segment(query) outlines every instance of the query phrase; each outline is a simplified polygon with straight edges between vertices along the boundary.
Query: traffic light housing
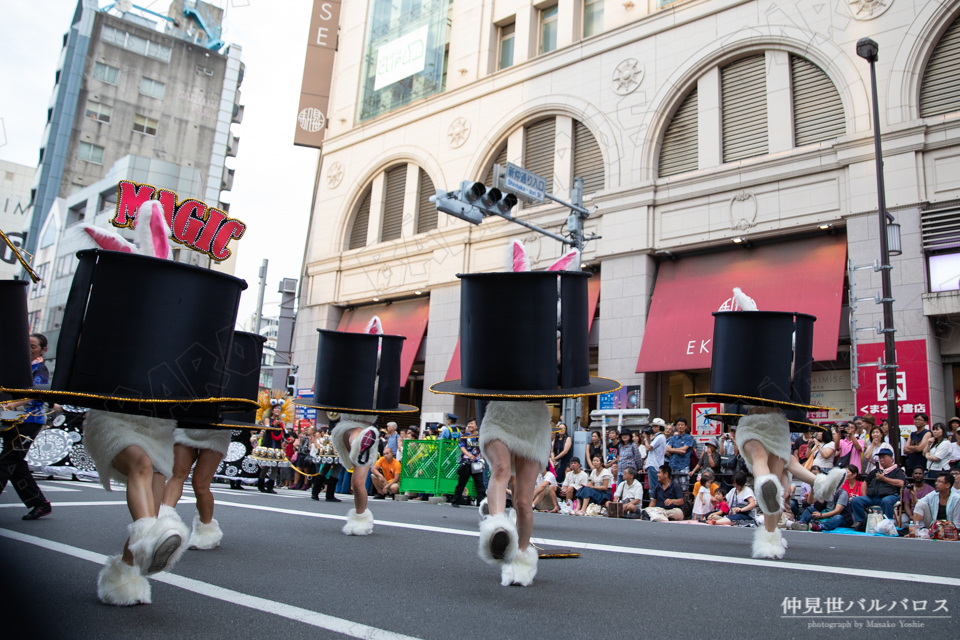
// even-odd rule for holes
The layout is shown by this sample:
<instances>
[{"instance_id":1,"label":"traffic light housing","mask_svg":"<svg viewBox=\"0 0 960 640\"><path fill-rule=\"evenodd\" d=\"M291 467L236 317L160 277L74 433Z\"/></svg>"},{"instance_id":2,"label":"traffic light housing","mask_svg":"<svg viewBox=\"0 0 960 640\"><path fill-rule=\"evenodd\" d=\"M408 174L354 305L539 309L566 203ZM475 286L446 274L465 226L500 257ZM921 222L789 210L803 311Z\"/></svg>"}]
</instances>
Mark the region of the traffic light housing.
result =
<instances>
[{"instance_id":1,"label":"traffic light housing","mask_svg":"<svg viewBox=\"0 0 960 640\"><path fill-rule=\"evenodd\" d=\"M515 207L518 201L517 197L510 193L505 194L497 188L487 188L482 182L462 181L459 191L451 192L437 190L436 195L430 198L438 210L473 224L479 224L487 215L510 215L510 211Z\"/></svg>"},{"instance_id":2,"label":"traffic light housing","mask_svg":"<svg viewBox=\"0 0 960 640\"><path fill-rule=\"evenodd\" d=\"M293 398L297 398L298 380L298 374L288 374L286 380L286 384L285 386L287 395Z\"/></svg>"}]
</instances>

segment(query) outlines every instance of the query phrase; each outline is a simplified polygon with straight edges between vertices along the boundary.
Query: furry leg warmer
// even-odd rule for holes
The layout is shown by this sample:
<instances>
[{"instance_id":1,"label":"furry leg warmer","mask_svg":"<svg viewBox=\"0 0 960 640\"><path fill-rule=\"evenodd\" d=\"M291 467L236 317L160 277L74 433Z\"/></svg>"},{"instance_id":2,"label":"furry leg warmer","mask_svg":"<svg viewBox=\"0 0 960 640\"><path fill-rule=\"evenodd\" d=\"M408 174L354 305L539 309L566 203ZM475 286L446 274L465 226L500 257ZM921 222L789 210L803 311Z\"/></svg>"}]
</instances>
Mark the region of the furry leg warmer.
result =
<instances>
[{"instance_id":1,"label":"furry leg warmer","mask_svg":"<svg viewBox=\"0 0 960 640\"><path fill-rule=\"evenodd\" d=\"M480 524L480 534L478 550L479 557L489 564L495 565L512 562L518 550L518 536L515 521L503 513L486 517Z\"/></svg>"},{"instance_id":2,"label":"furry leg warmer","mask_svg":"<svg viewBox=\"0 0 960 640\"><path fill-rule=\"evenodd\" d=\"M98 575L97 586L98 599L105 604L120 606L127 606L151 603L151 587L148 580L141 573L138 567L128 565L117 555L108 558L103 568Z\"/></svg>"},{"instance_id":3,"label":"furry leg warmer","mask_svg":"<svg viewBox=\"0 0 960 640\"><path fill-rule=\"evenodd\" d=\"M347 521L342 530L345 535L352 535L363 536L372 534L373 530L374 520L371 510L367 509L362 513L358 515L355 509L352 509L348 512Z\"/></svg>"},{"instance_id":4,"label":"furry leg warmer","mask_svg":"<svg viewBox=\"0 0 960 640\"><path fill-rule=\"evenodd\" d=\"M781 559L784 555L786 547L781 532L779 529L769 533L764 527L758 527L755 531L752 547L752 558Z\"/></svg>"},{"instance_id":5,"label":"furry leg warmer","mask_svg":"<svg viewBox=\"0 0 960 640\"><path fill-rule=\"evenodd\" d=\"M820 473L815 480L813 486L813 494L815 500L825 502L829 501L846 478L846 469L839 467L835 467L828 473Z\"/></svg>"},{"instance_id":6,"label":"furry leg warmer","mask_svg":"<svg viewBox=\"0 0 960 640\"><path fill-rule=\"evenodd\" d=\"M192 525L192 529L188 545L189 549L207 550L217 548L222 540L223 534L216 519L212 519L209 524L202 523L199 516L195 516Z\"/></svg>"},{"instance_id":7,"label":"furry leg warmer","mask_svg":"<svg viewBox=\"0 0 960 640\"><path fill-rule=\"evenodd\" d=\"M158 518L141 518L128 526L129 539L128 546L140 571L146 575L169 569L179 560L186 548L190 532L172 507L161 505Z\"/></svg>"},{"instance_id":8,"label":"furry leg warmer","mask_svg":"<svg viewBox=\"0 0 960 640\"><path fill-rule=\"evenodd\" d=\"M537 572L538 552L531 544L526 550L518 551L511 562L503 564L501 572L501 586L507 586L515 585L518 586L528 586L532 583Z\"/></svg>"},{"instance_id":9,"label":"furry leg warmer","mask_svg":"<svg viewBox=\"0 0 960 640\"><path fill-rule=\"evenodd\" d=\"M776 515L782 512L783 508L783 487L779 479L774 474L768 474L757 477L754 484L758 503L764 514L772 515Z\"/></svg>"}]
</instances>

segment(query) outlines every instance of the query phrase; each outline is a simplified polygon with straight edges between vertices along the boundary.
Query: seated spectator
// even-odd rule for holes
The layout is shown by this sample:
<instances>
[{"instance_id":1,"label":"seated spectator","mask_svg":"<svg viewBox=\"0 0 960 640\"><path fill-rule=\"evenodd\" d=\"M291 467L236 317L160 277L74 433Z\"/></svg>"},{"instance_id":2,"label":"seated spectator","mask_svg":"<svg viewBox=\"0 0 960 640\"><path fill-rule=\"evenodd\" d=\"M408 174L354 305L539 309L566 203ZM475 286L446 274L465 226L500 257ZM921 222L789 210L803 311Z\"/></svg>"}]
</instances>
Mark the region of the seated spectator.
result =
<instances>
[{"instance_id":1,"label":"seated spectator","mask_svg":"<svg viewBox=\"0 0 960 640\"><path fill-rule=\"evenodd\" d=\"M716 437L711 437L706 443L701 456L696 466L690 472L690 477L696 477L700 471L710 470L715 474L720 472L720 455L718 451L719 443ZM693 493L696 494L696 487Z\"/></svg>"},{"instance_id":2,"label":"seated spectator","mask_svg":"<svg viewBox=\"0 0 960 640\"><path fill-rule=\"evenodd\" d=\"M946 520L960 528L960 496L952 491L952 475L948 472L941 472L936 481L934 491L928 494L917 503L913 518L922 524L923 528L929 528L935 521Z\"/></svg>"},{"instance_id":3,"label":"seated spectator","mask_svg":"<svg viewBox=\"0 0 960 640\"><path fill-rule=\"evenodd\" d=\"M855 467L851 466L846 468L847 476L845 481L841 488L847 492L848 496L851 500L855 497L863 495L865 491L865 484L861 475Z\"/></svg>"},{"instance_id":4,"label":"seated spectator","mask_svg":"<svg viewBox=\"0 0 960 640\"><path fill-rule=\"evenodd\" d=\"M800 517L798 522L794 523L791 529L805 531L830 531L842 526L849 526L853 523L851 510L849 505L850 499L846 491L842 487L835 492L833 497L827 501L823 510L819 510L814 506L809 506Z\"/></svg>"},{"instance_id":5,"label":"seated spectator","mask_svg":"<svg viewBox=\"0 0 960 640\"><path fill-rule=\"evenodd\" d=\"M906 482L906 477L902 470L894 464L892 449L888 446L880 449L878 457L878 467L867 476L866 480L867 490L865 495L855 498L851 502L855 529L861 529L865 528L866 509L871 506L880 505L886 517L890 519L895 519L894 507L899 498L900 491Z\"/></svg>"},{"instance_id":6,"label":"seated spectator","mask_svg":"<svg viewBox=\"0 0 960 640\"><path fill-rule=\"evenodd\" d=\"M568 503L572 511L578 510L579 502L576 497L577 491L584 487L589 479L588 474L582 470L580 461L578 457L572 457L569 463L566 475L563 481L560 491L561 495Z\"/></svg>"},{"instance_id":7,"label":"seated spectator","mask_svg":"<svg viewBox=\"0 0 960 640\"><path fill-rule=\"evenodd\" d=\"M708 469L703 471L697 476L697 480L692 491L692 495L697 495L702 486L707 486L709 490L708 495L712 496L715 491L719 486L715 481L715 476L714 472Z\"/></svg>"},{"instance_id":8,"label":"seated spectator","mask_svg":"<svg viewBox=\"0 0 960 640\"><path fill-rule=\"evenodd\" d=\"M702 522L706 520L706 516L713 511L711 487L711 483L708 481L702 485L698 482L693 492L694 500L692 511L693 518L698 522ZM719 489L718 485L714 484L712 486Z\"/></svg>"},{"instance_id":9,"label":"seated spectator","mask_svg":"<svg viewBox=\"0 0 960 640\"><path fill-rule=\"evenodd\" d=\"M713 524L713 521L726 517L729 512L729 506L723 493L722 489L718 487L712 497L712 511L706 516L705 521L709 524Z\"/></svg>"},{"instance_id":10,"label":"seated spectator","mask_svg":"<svg viewBox=\"0 0 960 640\"><path fill-rule=\"evenodd\" d=\"M552 513L559 513L560 509L557 500L557 489L558 485L555 474L550 471L549 466L537 477L533 499L533 508L542 511L546 511Z\"/></svg>"},{"instance_id":11,"label":"seated spectator","mask_svg":"<svg viewBox=\"0 0 960 640\"><path fill-rule=\"evenodd\" d=\"M399 491L399 481L401 469L401 465L399 461L395 459L392 449L386 447L382 455L371 469L371 477L376 493L373 499L385 499L386 495L395 496Z\"/></svg>"},{"instance_id":12,"label":"seated spectator","mask_svg":"<svg viewBox=\"0 0 960 640\"><path fill-rule=\"evenodd\" d=\"M937 422L932 428L932 435L923 451L923 454L927 461L928 479L933 480L938 477L941 472L945 471L949 471L951 458L953 453L953 446L947 435L947 428L943 423Z\"/></svg>"},{"instance_id":13,"label":"seated spectator","mask_svg":"<svg viewBox=\"0 0 960 640\"><path fill-rule=\"evenodd\" d=\"M925 482L925 473L924 469L920 467L916 467L911 474L910 482L906 483L902 491L901 504L901 521L897 524L902 526L914 520L914 508L920 499L924 498L927 494L931 493L935 490Z\"/></svg>"},{"instance_id":14,"label":"seated spectator","mask_svg":"<svg viewBox=\"0 0 960 640\"><path fill-rule=\"evenodd\" d=\"M611 465L609 469L611 473L611 479L612 477L610 488L611 494L616 491L618 480L619 464L615 462Z\"/></svg>"},{"instance_id":15,"label":"seated spectator","mask_svg":"<svg viewBox=\"0 0 960 640\"><path fill-rule=\"evenodd\" d=\"M641 503L643 496L643 488L641 483L636 479L637 473L635 468L627 466L623 470L623 480L619 482L614 497L614 502L623 503L623 513L637 513L641 507Z\"/></svg>"},{"instance_id":16,"label":"seated spectator","mask_svg":"<svg viewBox=\"0 0 960 640\"><path fill-rule=\"evenodd\" d=\"M658 471L657 482L651 490L649 506L644 511L651 521L657 521L664 522L670 520L683 520L682 506L684 502L682 488L672 479L672 468L667 464L663 464Z\"/></svg>"},{"instance_id":17,"label":"seated spectator","mask_svg":"<svg viewBox=\"0 0 960 640\"><path fill-rule=\"evenodd\" d=\"M954 479L953 490L956 493L960 493L960 469L955 469L950 472Z\"/></svg>"},{"instance_id":18,"label":"seated spectator","mask_svg":"<svg viewBox=\"0 0 960 640\"><path fill-rule=\"evenodd\" d=\"M734 486L726 496L726 501L730 507L729 514L725 517L709 521L711 524L728 526L739 525L755 524L756 499L752 489L746 486L747 477L745 472L739 470L733 478Z\"/></svg>"},{"instance_id":19,"label":"seated spectator","mask_svg":"<svg viewBox=\"0 0 960 640\"><path fill-rule=\"evenodd\" d=\"M611 496L610 486L613 479L612 473L608 468L604 468L602 459L598 456L593 459L593 470L590 474L587 483L576 493L577 497L580 501L580 507L576 512L577 515L586 515L586 511L591 501L601 505L605 502L610 500Z\"/></svg>"},{"instance_id":20,"label":"seated spectator","mask_svg":"<svg viewBox=\"0 0 960 640\"><path fill-rule=\"evenodd\" d=\"M619 453L619 433L614 427L606 431L607 437L604 466L609 469L617 461ZM614 479L616 479L616 475L613 475Z\"/></svg>"}]
</instances>

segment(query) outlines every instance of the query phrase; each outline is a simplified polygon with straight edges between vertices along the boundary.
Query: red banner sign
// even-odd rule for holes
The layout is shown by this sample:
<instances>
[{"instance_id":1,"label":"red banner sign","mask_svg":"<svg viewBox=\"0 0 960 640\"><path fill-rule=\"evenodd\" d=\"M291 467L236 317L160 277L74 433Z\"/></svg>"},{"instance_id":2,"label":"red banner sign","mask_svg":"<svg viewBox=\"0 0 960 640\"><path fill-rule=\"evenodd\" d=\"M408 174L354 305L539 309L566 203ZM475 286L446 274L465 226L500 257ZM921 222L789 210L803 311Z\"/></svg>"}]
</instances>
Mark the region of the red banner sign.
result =
<instances>
[{"instance_id":1,"label":"red banner sign","mask_svg":"<svg viewBox=\"0 0 960 640\"><path fill-rule=\"evenodd\" d=\"M924 340L896 342L897 374L897 396L900 415L900 424L911 426L916 413L929 413L930 396L929 394L926 344ZM858 377L859 386L856 397L858 414L873 414L879 421L887 417L887 395L888 391L886 370L879 369L876 365L878 359L883 359L884 343L858 344L857 352L859 364Z\"/></svg>"},{"instance_id":2,"label":"red banner sign","mask_svg":"<svg viewBox=\"0 0 960 640\"><path fill-rule=\"evenodd\" d=\"M162 206L174 241L205 254L218 261L223 261L229 258L232 252L226 247L232 238L241 239L247 228L243 222L228 217L226 213L195 199L179 200L176 192L156 188L150 185L136 183L129 181L120 181L118 187L117 212L111 223L116 227L131 228L135 225L137 209L150 199L158 200Z\"/></svg>"}]
</instances>

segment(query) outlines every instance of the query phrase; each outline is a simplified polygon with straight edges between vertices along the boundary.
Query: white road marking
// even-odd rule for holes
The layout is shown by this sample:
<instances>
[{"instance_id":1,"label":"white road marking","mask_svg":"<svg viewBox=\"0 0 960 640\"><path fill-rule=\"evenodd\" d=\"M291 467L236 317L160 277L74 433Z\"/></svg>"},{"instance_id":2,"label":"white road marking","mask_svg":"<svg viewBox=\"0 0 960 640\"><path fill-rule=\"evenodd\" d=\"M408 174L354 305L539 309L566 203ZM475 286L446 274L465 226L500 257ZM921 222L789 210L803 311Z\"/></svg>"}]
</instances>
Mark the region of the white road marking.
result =
<instances>
[{"instance_id":1,"label":"white road marking","mask_svg":"<svg viewBox=\"0 0 960 640\"><path fill-rule=\"evenodd\" d=\"M126 506L126 501L82 501L60 502L51 502L51 507L58 507L95 506L102 506L117 505ZM24 508L22 504L16 503L0 504L0 508ZM193 498L182 498L179 504L193 504L197 501Z\"/></svg>"},{"instance_id":2,"label":"white road marking","mask_svg":"<svg viewBox=\"0 0 960 640\"><path fill-rule=\"evenodd\" d=\"M55 484L38 483L38 486L45 492L81 492L81 489L62 487Z\"/></svg>"},{"instance_id":3,"label":"white road marking","mask_svg":"<svg viewBox=\"0 0 960 640\"><path fill-rule=\"evenodd\" d=\"M204 596L252 609L258 612L267 613L352 637L368 640L418 640L414 637L400 634L282 603L246 594L201 581L169 573L159 573L149 576L151 579ZM0 536L99 564L103 564L106 560L107 556L76 547L5 529L0 529Z\"/></svg>"}]
</instances>

